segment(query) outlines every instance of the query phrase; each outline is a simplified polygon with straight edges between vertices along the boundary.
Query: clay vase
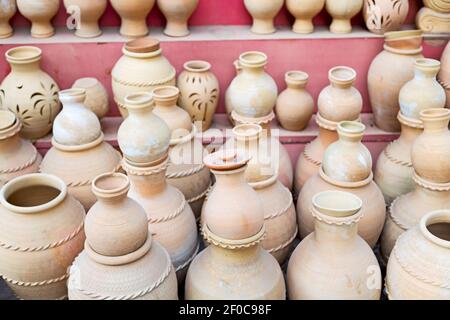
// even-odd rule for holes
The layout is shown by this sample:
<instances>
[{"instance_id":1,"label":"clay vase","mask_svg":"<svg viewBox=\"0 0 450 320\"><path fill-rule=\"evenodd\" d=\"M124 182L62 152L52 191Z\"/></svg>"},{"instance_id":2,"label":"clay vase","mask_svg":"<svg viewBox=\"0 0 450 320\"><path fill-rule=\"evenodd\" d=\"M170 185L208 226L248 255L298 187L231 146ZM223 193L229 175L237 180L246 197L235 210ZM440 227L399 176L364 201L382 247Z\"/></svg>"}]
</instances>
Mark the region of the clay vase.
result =
<instances>
[{"instance_id":1,"label":"clay vase","mask_svg":"<svg viewBox=\"0 0 450 320\"><path fill-rule=\"evenodd\" d=\"M295 250L289 262L287 275L288 291L289 298L293 300L380 300L382 281L381 271L376 258L370 247L358 234L358 228L362 215L363 200L352 194L338 191L325 191L315 195L312 200L311 213L314 217L314 232L304 239Z\"/></svg>"},{"instance_id":2,"label":"clay vase","mask_svg":"<svg viewBox=\"0 0 450 320\"><path fill-rule=\"evenodd\" d=\"M432 9L428 7L426 1L424 1L425 7L422 7L417 14L415 20L417 28L421 29L423 32L430 33L441 33L446 34L450 28L450 10L442 8L440 12Z\"/></svg>"},{"instance_id":3,"label":"clay vase","mask_svg":"<svg viewBox=\"0 0 450 320\"><path fill-rule=\"evenodd\" d=\"M440 84L444 87L446 94L446 98L447 102L446 104L447 108L450 108L450 42L448 42L442 55L441 60L441 69L439 74L438 77Z\"/></svg>"},{"instance_id":4,"label":"clay vase","mask_svg":"<svg viewBox=\"0 0 450 320\"><path fill-rule=\"evenodd\" d=\"M103 118L107 114L109 110L109 99L108 94L104 86L95 78L83 78L76 80L72 86L72 88L84 89L86 94L86 98L84 102L85 107L89 108L93 112L96 114L99 119Z\"/></svg>"},{"instance_id":5,"label":"clay vase","mask_svg":"<svg viewBox=\"0 0 450 320\"><path fill-rule=\"evenodd\" d=\"M51 23L51 21L58 11L59 10L60 2L59 0L17 0L17 6L19 11L26 19L30 20L31 24L31 36L37 38L47 38L52 36L55 34L55 30Z\"/></svg>"},{"instance_id":6,"label":"clay vase","mask_svg":"<svg viewBox=\"0 0 450 320\"><path fill-rule=\"evenodd\" d=\"M409 1L407 0L394 1L388 0L364 0L363 15L367 29L373 33L381 35L387 32L400 30L407 17L409 9Z\"/></svg>"},{"instance_id":7,"label":"clay vase","mask_svg":"<svg viewBox=\"0 0 450 320\"><path fill-rule=\"evenodd\" d=\"M198 6L199 0L180 0L170 1L158 0L157 3L159 8L164 15L166 19L167 23L164 32L166 35L174 37L181 37L189 35L190 32L188 28L188 21L191 16Z\"/></svg>"},{"instance_id":8,"label":"clay vase","mask_svg":"<svg viewBox=\"0 0 450 320\"><path fill-rule=\"evenodd\" d=\"M274 19L278 14L284 4L284 0L244 0L244 4L247 10L253 18L253 24L251 30L253 33L260 34L269 34L273 33L277 30L274 25Z\"/></svg>"},{"instance_id":9,"label":"clay vase","mask_svg":"<svg viewBox=\"0 0 450 320\"><path fill-rule=\"evenodd\" d=\"M0 86L0 109L8 109L14 112L23 125L21 134L24 138L31 139L37 139L41 138L51 131L53 121L61 107L58 98L59 87L49 75L40 69L40 62L42 54L42 50L36 47L25 46L23 47L18 47L8 50L5 55L7 60L11 67L11 72L3 81Z\"/></svg>"},{"instance_id":10,"label":"clay vase","mask_svg":"<svg viewBox=\"0 0 450 320\"><path fill-rule=\"evenodd\" d=\"M93 181L93 192L99 200L88 213L85 225L86 241L84 250L75 260L70 270L70 277L68 282L69 300L178 300L177 281L173 266L166 250L156 241L152 240L152 235L148 228L146 212L138 203L127 196L130 186L130 180L123 174L106 174L98 177Z\"/></svg>"},{"instance_id":11,"label":"clay vase","mask_svg":"<svg viewBox=\"0 0 450 320\"><path fill-rule=\"evenodd\" d=\"M284 129L292 131L301 131L306 128L313 114L315 106L315 102L311 95L306 89L309 76L307 73L300 71L290 71L285 74L285 80L287 84L287 89L280 94L277 100L275 111L279 122Z\"/></svg>"},{"instance_id":12,"label":"clay vase","mask_svg":"<svg viewBox=\"0 0 450 320\"><path fill-rule=\"evenodd\" d=\"M219 103L220 93L220 89L218 80L214 74L210 71L211 67L210 63L203 61L195 60L197 61L189 61L184 64L184 70L178 77L177 85L180 91L179 105L188 112L192 120L199 131L206 131L211 127L214 115Z\"/></svg>"},{"instance_id":13,"label":"clay vase","mask_svg":"<svg viewBox=\"0 0 450 320\"><path fill-rule=\"evenodd\" d=\"M299 195L297 205L297 215L301 239L304 238L314 231L314 218L311 214L310 209L314 195L322 191L332 190L348 192L360 198L364 202L361 211L363 215L359 223L358 233L373 249L376 245L385 223L386 209L383 196L378 186L374 183L371 168L372 161L368 150L361 142L365 126L357 122L341 122L338 128L339 140L327 148L319 173L307 180Z\"/></svg>"},{"instance_id":14,"label":"clay vase","mask_svg":"<svg viewBox=\"0 0 450 320\"><path fill-rule=\"evenodd\" d=\"M321 12L325 4L325 0L286 0L286 6L288 10L295 18L295 22L293 26L293 31L302 34L311 33L314 31L313 18Z\"/></svg>"},{"instance_id":15,"label":"clay vase","mask_svg":"<svg viewBox=\"0 0 450 320\"><path fill-rule=\"evenodd\" d=\"M0 275L19 299L64 299L67 295L67 287L68 269L77 255L82 251L85 238L83 228L84 224L85 212L81 204L68 194L66 185L62 180L52 175L40 174L30 174L14 179L7 183L0 191Z\"/></svg>"},{"instance_id":16,"label":"clay vase","mask_svg":"<svg viewBox=\"0 0 450 320\"><path fill-rule=\"evenodd\" d=\"M359 13L363 7L363 0L326 0L326 9L328 13L332 16L333 20L330 26L330 31L334 33L351 33L352 30L351 19Z\"/></svg>"},{"instance_id":17,"label":"clay vase","mask_svg":"<svg viewBox=\"0 0 450 320\"><path fill-rule=\"evenodd\" d=\"M76 21L76 28L75 35L82 38L92 38L100 36L102 32L99 26L99 20L102 16L106 9L107 5L107 0L100 0L96 1L86 0L64 0L64 5L66 9L69 14L73 15L73 18L80 19Z\"/></svg>"},{"instance_id":18,"label":"clay vase","mask_svg":"<svg viewBox=\"0 0 450 320\"><path fill-rule=\"evenodd\" d=\"M175 69L162 54L159 41L151 38L143 38L126 43L122 51L124 55L117 62L112 71L112 90L114 95L114 99L119 108L120 113L126 118L127 112L124 106L124 100L127 95L139 92L149 92L158 87L169 85L175 85L175 80L176 73Z\"/></svg>"},{"instance_id":19,"label":"clay vase","mask_svg":"<svg viewBox=\"0 0 450 320\"><path fill-rule=\"evenodd\" d=\"M396 132L400 131L400 124L396 117L400 109L399 102L399 94L402 87L414 77L414 67L415 61L419 58L423 58L422 51L422 32L418 30L409 30L405 31L386 32L385 37L384 51L377 55L370 66L368 73L368 84L369 96L376 126L385 131L392 132Z\"/></svg>"},{"instance_id":20,"label":"clay vase","mask_svg":"<svg viewBox=\"0 0 450 320\"><path fill-rule=\"evenodd\" d=\"M285 285L282 272L277 260L260 246L265 232L264 221L264 208L257 193L246 183L244 175L249 158L242 152L228 149L217 152L206 157L204 161L214 174L217 182L210 194L204 208L204 215L203 236L210 245L195 258L188 271L185 288L185 299L190 300L285 300ZM217 285L226 279L227 285Z\"/></svg>"},{"instance_id":21,"label":"clay vase","mask_svg":"<svg viewBox=\"0 0 450 320\"><path fill-rule=\"evenodd\" d=\"M10 24L9 25L9 20L14 16L17 10L16 4L16 0L5 0L0 2L0 39L7 38L11 37L13 35L14 31Z\"/></svg>"},{"instance_id":22,"label":"clay vase","mask_svg":"<svg viewBox=\"0 0 450 320\"><path fill-rule=\"evenodd\" d=\"M155 4L155 0L129 0L125 1L119 0L110 0L112 6L121 18L121 23L120 34L126 37L141 37L146 36L149 32L146 19Z\"/></svg>"},{"instance_id":23,"label":"clay vase","mask_svg":"<svg viewBox=\"0 0 450 320\"><path fill-rule=\"evenodd\" d=\"M13 113L7 110L0 110L0 188L10 180L16 177L30 173L34 173L38 172L40 163L42 158L32 143L27 140L22 139L19 135L21 128L21 124L20 122Z\"/></svg>"},{"instance_id":24,"label":"clay vase","mask_svg":"<svg viewBox=\"0 0 450 320\"><path fill-rule=\"evenodd\" d=\"M450 211L447 210L431 212L422 218L419 225L405 233L398 239L387 267L386 286L387 295L390 300L450 300L450 285L448 276L450 273Z\"/></svg>"},{"instance_id":25,"label":"clay vase","mask_svg":"<svg viewBox=\"0 0 450 320\"><path fill-rule=\"evenodd\" d=\"M197 219L200 217L203 203L211 184L210 172L203 163L202 160L205 153L201 140L197 139L195 126L192 125L190 115L184 110L176 105L179 95L179 88L167 86L153 90L153 97L155 105L153 113L162 119L168 126L171 132L170 149L169 153L170 161L166 176L168 183L175 187L183 193L187 201L191 207Z\"/></svg>"}]
</instances>

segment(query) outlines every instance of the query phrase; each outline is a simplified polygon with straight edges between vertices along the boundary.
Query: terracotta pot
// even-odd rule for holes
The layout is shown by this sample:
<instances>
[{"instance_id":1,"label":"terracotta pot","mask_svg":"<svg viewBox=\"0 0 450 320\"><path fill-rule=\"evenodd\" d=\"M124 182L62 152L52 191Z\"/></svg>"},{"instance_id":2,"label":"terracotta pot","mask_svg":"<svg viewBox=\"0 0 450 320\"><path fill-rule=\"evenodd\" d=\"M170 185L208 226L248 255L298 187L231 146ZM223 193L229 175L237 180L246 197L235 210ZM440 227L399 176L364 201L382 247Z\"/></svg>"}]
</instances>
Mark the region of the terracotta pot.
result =
<instances>
[{"instance_id":1,"label":"terracotta pot","mask_svg":"<svg viewBox=\"0 0 450 320\"><path fill-rule=\"evenodd\" d=\"M288 293L289 298L295 300L315 299L352 300L380 300L382 281L381 271L376 258L370 247L358 234L358 227L363 214L361 209L364 201L352 194L338 191L325 191L315 195L312 200L311 213L314 217L314 232L301 242L294 252L290 259L287 273Z\"/></svg>"},{"instance_id":2,"label":"terracotta pot","mask_svg":"<svg viewBox=\"0 0 450 320\"><path fill-rule=\"evenodd\" d=\"M404 31L389 32L385 34L385 42L384 49L373 61L368 72L368 89L376 126L385 131L392 132L396 132L400 131L400 123L396 118L400 109L399 102L399 93L404 84L411 80L414 76L414 63L419 58L423 58L422 53L422 32L418 30L408 30Z\"/></svg>"},{"instance_id":3,"label":"terracotta pot","mask_svg":"<svg viewBox=\"0 0 450 320\"><path fill-rule=\"evenodd\" d=\"M450 108L450 42L448 42L442 55L441 60L441 69L439 74L438 77L440 83L444 88L446 92L447 102L446 104L447 108Z\"/></svg>"},{"instance_id":4,"label":"terracotta pot","mask_svg":"<svg viewBox=\"0 0 450 320\"><path fill-rule=\"evenodd\" d=\"M10 37L13 35L14 31L10 24L9 25L9 20L14 16L17 10L16 4L16 0L5 0L0 2L0 37L1 39Z\"/></svg>"},{"instance_id":5,"label":"terracotta pot","mask_svg":"<svg viewBox=\"0 0 450 320\"><path fill-rule=\"evenodd\" d=\"M290 71L285 74L285 80L287 84L287 89L280 94L277 100L275 111L277 115L277 118L283 128L292 131L301 131L306 128L314 112L315 104L314 100L306 88L309 76L307 73L300 71Z\"/></svg>"},{"instance_id":6,"label":"terracotta pot","mask_svg":"<svg viewBox=\"0 0 450 320\"><path fill-rule=\"evenodd\" d=\"M446 300L450 299L450 285L448 277L450 273L450 242L449 238L450 230L450 211L435 211L428 214L420 220L420 224L407 232L400 237L396 244L388 264L386 282L386 289L389 299L394 300Z\"/></svg>"},{"instance_id":7,"label":"terracotta pot","mask_svg":"<svg viewBox=\"0 0 450 320\"><path fill-rule=\"evenodd\" d=\"M119 0L110 0L111 4L116 12L118 13L121 18L121 23L120 34L127 37L139 37L146 36L149 32L147 24L147 17L155 4L155 0L129 0L125 1Z\"/></svg>"},{"instance_id":8,"label":"terracotta pot","mask_svg":"<svg viewBox=\"0 0 450 320\"><path fill-rule=\"evenodd\" d=\"M269 34L273 33L277 30L274 25L274 19L277 15L281 9L284 3L284 0L244 0L244 4L247 10L253 18L253 24L251 30L253 33L260 34Z\"/></svg>"},{"instance_id":9,"label":"terracotta pot","mask_svg":"<svg viewBox=\"0 0 450 320\"><path fill-rule=\"evenodd\" d=\"M313 18L321 12L325 4L325 0L286 0L286 6L288 10L295 18L295 22L293 26L293 31L297 33L311 33L314 31Z\"/></svg>"},{"instance_id":10,"label":"terracotta pot","mask_svg":"<svg viewBox=\"0 0 450 320\"><path fill-rule=\"evenodd\" d=\"M210 194L204 208L204 218L203 233L204 237L211 245L198 255L191 264L186 280L185 293L186 300L199 300L210 299L219 300L248 299L252 300L261 299L280 300L285 298L285 285L281 269L275 258L261 248L260 243L265 233L264 222L264 208L257 193L246 183L244 175L249 158L241 152L228 149L210 155L205 158L205 163L212 171L216 177L217 182ZM227 286L217 286L221 279L227 279ZM238 199L247 199L244 202Z\"/></svg>"},{"instance_id":11,"label":"terracotta pot","mask_svg":"<svg viewBox=\"0 0 450 320\"><path fill-rule=\"evenodd\" d=\"M363 16L366 26L371 32L382 35L387 32L400 30L401 27L404 23L407 17L409 9L409 1L407 0L394 1L388 0L364 0Z\"/></svg>"},{"instance_id":12,"label":"terracotta pot","mask_svg":"<svg viewBox=\"0 0 450 320\"><path fill-rule=\"evenodd\" d=\"M32 143L19 137L19 133L21 128L21 123L12 112L5 110L0 110L0 188L10 180L16 177L30 173L34 173L38 171L42 158Z\"/></svg>"},{"instance_id":13,"label":"terracotta pot","mask_svg":"<svg viewBox=\"0 0 450 320\"><path fill-rule=\"evenodd\" d=\"M19 298L24 299L61 299L67 296L66 278L68 278L68 268L83 248L85 237L83 230L85 212L81 204L68 194L66 185L63 181L56 177L44 174L29 174L12 180L3 187L0 192L0 275Z\"/></svg>"},{"instance_id":14,"label":"terracotta pot","mask_svg":"<svg viewBox=\"0 0 450 320\"><path fill-rule=\"evenodd\" d=\"M102 16L106 9L107 5L107 0L92 1L88 0L64 0L64 5L68 13L72 15L76 19L80 19L74 23L76 28L75 35L79 37L86 38L92 38L100 36L102 32L99 26L99 20Z\"/></svg>"},{"instance_id":15,"label":"terracotta pot","mask_svg":"<svg viewBox=\"0 0 450 320\"><path fill-rule=\"evenodd\" d=\"M17 6L20 13L26 18L31 21L31 36L37 38L47 38L53 36L55 32L55 30L51 23L51 21L58 11L59 10L60 2L59 0L17 0Z\"/></svg>"},{"instance_id":16,"label":"terracotta pot","mask_svg":"<svg viewBox=\"0 0 450 320\"><path fill-rule=\"evenodd\" d=\"M86 238L85 250L79 255L70 269L69 288L69 299L74 300L139 300L174 299L178 298L176 275L168 253L160 244L152 240L152 236L148 229L146 212L138 203L127 196L130 186L130 180L123 174L106 174L98 177L93 181L93 191L99 201L91 208L87 216L85 228Z\"/></svg>"},{"instance_id":17,"label":"terracotta pot","mask_svg":"<svg viewBox=\"0 0 450 320\"><path fill-rule=\"evenodd\" d=\"M450 10L450 3L446 0L425 0L423 1L425 6L436 11L444 13L448 13Z\"/></svg>"},{"instance_id":18,"label":"terracotta pot","mask_svg":"<svg viewBox=\"0 0 450 320\"><path fill-rule=\"evenodd\" d=\"M352 30L351 19L359 13L363 7L363 0L326 0L326 9L328 13L332 16L333 20L330 26L330 31L334 33L350 33Z\"/></svg>"},{"instance_id":19,"label":"terracotta pot","mask_svg":"<svg viewBox=\"0 0 450 320\"><path fill-rule=\"evenodd\" d=\"M177 83L180 93L179 105L189 113L198 130L205 131L211 127L214 115L218 105L220 96L220 89L218 80L214 74L210 71L211 66L208 62L196 60L197 61L189 61L184 64L184 71L179 75Z\"/></svg>"},{"instance_id":20,"label":"terracotta pot","mask_svg":"<svg viewBox=\"0 0 450 320\"><path fill-rule=\"evenodd\" d=\"M40 69L40 62L42 54L42 50L36 47L25 46L23 47L18 47L8 50L5 55L7 60L11 67L11 72L2 82L0 88L0 109L8 109L15 113L17 117L21 120L23 126L21 133L23 137L30 139L37 139L41 138L51 131L53 121L61 107L58 98L59 87L49 75Z\"/></svg>"},{"instance_id":21,"label":"terracotta pot","mask_svg":"<svg viewBox=\"0 0 450 320\"><path fill-rule=\"evenodd\" d=\"M127 112L124 107L124 100L127 95L139 92L149 92L158 87L169 85L175 85L175 80L176 73L175 69L162 54L159 41L148 38L137 39L126 44L123 49L124 56L119 59L112 71L112 88L115 101L119 108L120 113L126 118Z\"/></svg>"},{"instance_id":22,"label":"terracotta pot","mask_svg":"<svg viewBox=\"0 0 450 320\"><path fill-rule=\"evenodd\" d=\"M84 102L85 107L89 108L93 112L96 114L99 119L103 118L107 114L109 110L109 100L108 93L103 85L95 78L83 78L76 80L72 87L73 88L85 89L86 94L86 98Z\"/></svg>"},{"instance_id":23,"label":"terracotta pot","mask_svg":"<svg viewBox=\"0 0 450 320\"><path fill-rule=\"evenodd\" d=\"M159 8L166 18L167 23L164 32L166 35L174 37L181 37L189 35L190 32L188 28L188 21L190 17L196 9L200 0L180 0L170 1L158 0L157 3Z\"/></svg>"},{"instance_id":24,"label":"terracotta pot","mask_svg":"<svg viewBox=\"0 0 450 320\"><path fill-rule=\"evenodd\" d=\"M416 26L423 31L427 33L447 33L450 28L450 11L448 10L444 13L426 7L422 7L418 12L416 18Z\"/></svg>"}]
</instances>

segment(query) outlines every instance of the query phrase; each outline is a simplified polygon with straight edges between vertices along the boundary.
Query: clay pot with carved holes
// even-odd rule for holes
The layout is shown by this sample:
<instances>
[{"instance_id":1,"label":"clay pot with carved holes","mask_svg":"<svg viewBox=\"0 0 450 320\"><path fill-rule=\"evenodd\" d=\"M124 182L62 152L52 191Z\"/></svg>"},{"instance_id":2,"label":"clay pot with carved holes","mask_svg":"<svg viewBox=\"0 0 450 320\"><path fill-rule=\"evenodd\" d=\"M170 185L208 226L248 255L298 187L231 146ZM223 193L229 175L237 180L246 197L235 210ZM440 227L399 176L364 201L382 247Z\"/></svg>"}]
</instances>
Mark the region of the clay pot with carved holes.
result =
<instances>
[{"instance_id":1,"label":"clay pot with carved holes","mask_svg":"<svg viewBox=\"0 0 450 320\"><path fill-rule=\"evenodd\" d=\"M363 15L366 26L370 32L382 35L387 32L400 30L407 17L409 9L409 0L364 0Z\"/></svg>"}]
</instances>

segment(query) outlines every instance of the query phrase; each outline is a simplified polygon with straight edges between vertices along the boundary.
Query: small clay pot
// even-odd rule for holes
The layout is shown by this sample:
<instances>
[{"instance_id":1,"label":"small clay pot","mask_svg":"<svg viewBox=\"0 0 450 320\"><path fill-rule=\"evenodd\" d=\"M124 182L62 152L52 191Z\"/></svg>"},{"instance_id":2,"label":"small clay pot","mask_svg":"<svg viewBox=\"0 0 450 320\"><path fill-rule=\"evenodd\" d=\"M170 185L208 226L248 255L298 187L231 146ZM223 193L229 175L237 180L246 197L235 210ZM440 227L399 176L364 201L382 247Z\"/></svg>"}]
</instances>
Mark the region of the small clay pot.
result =
<instances>
[{"instance_id":1,"label":"small clay pot","mask_svg":"<svg viewBox=\"0 0 450 320\"><path fill-rule=\"evenodd\" d=\"M0 39L7 38L11 37L13 35L14 31L10 24L9 25L9 20L14 16L17 10L16 4L16 0L5 0L0 2Z\"/></svg>"},{"instance_id":2,"label":"small clay pot","mask_svg":"<svg viewBox=\"0 0 450 320\"><path fill-rule=\"evenodd\" d=\"M351 23L351 19L359 13L363 7L363 0L326 0L326 9L328 13L332 16L333 20L330 26L330 31L334 33L351 33L352 29Z\"/></svg>"},{"instance_id":3,"label":"small clay pot","mask_svg":"<svg viewBox=\"0 0 450 320\"><path fill-rule=\"evenodd\" d=\"M253 33L260 34L270 34L276 31L274 24L274 19L281 9L285 0L244 0L245 7L253 18L253 24L251 30Z\"/></svg>"},{"instance_id":4,"label":"small clay pot","mask_svg":"<svg viewBox=\"0 0 450 320\"><path fill-rule=\"evenodd\" d=\"M75 30L75 35L82 38L92 38L100 36L102 32L99 26L99 20L105 11L107 6L107 0L98 0L94 1L88 0L64 0L64 5L68 13L74 16L72 17L79 20L75 21L76 32Z\"/></svg>"},{"instance_id":5,"label":"small clay pot","mask_svg":"<svg viewBox=\"0 0 450 320\"><path fill-rule=\"evenodd\" d=\"M93 78L83 78L76 80L72 87L73 88L85 89L86 97L84 105L97 115L99 119L103 118L107 114L109 110L109 99L108 94L105 88L97 79Z\"/></svg>"},{"instance_id":6,"label":"small clay pot","mask_svg":"<svg viewBox=\"0 0 450 320\"><path fill-rule=\"evenodd\" d=\"M293 26L293 31L300 34L311 33L314 31L314 27L312 19L321 12L325 4L325 0L286 0L286 6L289 12L294 16L296 20Z\"/></svg>"},{"instance_id":7,"label":"small clay pot","mask_svg":"<svg viewBox=\"0 0 450 320\"><path fill-rule=\"evenodd\" d=\"M159 8L166 18L167 22L164 32L167 35L173 37L181 37L189 35L190 32L188 28L188 21L190 17L196 9L200 0L171 0L173 1L158 0L157 3Z\"/></svg>"},{"instance_id":8,"label":"small clay pot","mask_svg":"<svg viewBox=\"0 0 450 320\"><path fill-rule=\"evenodd\" d=\"M51 23L52 18L56 15L59 9L60 4L60 0L17 0L17 6L20 13L32 23L31 30L31 36L37 38L47 38L53 36L55 32L55 30Z\"/></svg>"},{"instance_id":9,"label":"small clay pot","mask_svg":"<svg viewBox=\"0 0 450 320\"><path fill-rule=\"evenodd\" d=\"M121 23L120 34L126 37L130 37L135 38L146 36L149 32L146 19L148 15L154 6L156 0L110 0L112 6L121 18Z\"/></svg>"},{"instance_id":10,"label":"small clay pot","mask_svg":"<svg viewBox=\"0 0 450 320\"><path fill-rule=\"evenodd\" d=\"M398 31L406 20L409 10L409 1L407 0L394 1L388 0L364 0L363 14L365 23L368 30L374 33L382 35L383 34L390 31Z\"/></svg>"}]
</instances>

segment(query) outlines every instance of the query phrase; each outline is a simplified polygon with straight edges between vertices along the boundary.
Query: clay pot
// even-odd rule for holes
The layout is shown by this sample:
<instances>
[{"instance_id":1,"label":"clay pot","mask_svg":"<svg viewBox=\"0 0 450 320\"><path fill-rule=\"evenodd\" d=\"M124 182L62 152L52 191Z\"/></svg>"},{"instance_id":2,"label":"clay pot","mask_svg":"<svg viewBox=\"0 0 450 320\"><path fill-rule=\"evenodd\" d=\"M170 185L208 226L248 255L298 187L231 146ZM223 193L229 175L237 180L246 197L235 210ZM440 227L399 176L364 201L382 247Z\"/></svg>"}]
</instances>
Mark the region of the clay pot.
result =
<instances>
[{"instance_id":1,"label":"clay pot","mask_svg":"<svg viewBox=\"0 0 450 320\"><path fill-rule=\"evenodd\" d=\"M407 0L394 1L388 0L364 0L363 14L365 23L369 31L381 35L387 32L400 30L407 17L409 9L409 1Z\"/></svg>"},{"instance_id":2,"label":"clay pot","mask_svg":"<svg viewBox=\"0 0 450 320\"><path fill-rule=\"evenodd\" d=\"M126 44L123 49L124 56L119 59L112 71L112 88L115 101L119 108L120 113L126 118L127 112L124 106L124 100L127 95L139 92L150 92L157 87L169 85L175 85L175 80L176 73L175 69L162 54L159 41L148 38L137 39Z\"/></svg>"},{"instance_id":3,"label":"clay pot","mask_svg":"<svg viewBox=\"0 0 450 320\"><path fill-rule=\"evenodd\" d=\"M385 34L385 42L384 49L373 61L369 69L368 76L368 89L376 126L385 131L392 132L396 132L400 131L400 123L396 118L400 109L399 102L399 93L404 84L411 80L414 76L414 67L415 61L419 58L423 58L422 53L422 32L418 30L408 30L404 31L389 32Z\"/></svg>"},{"instance_id":4,"label":"clay pot","mask_svg":"<svg viewBox=\"0 0 450 320\"><path fill-rule=\"evenodd\" d=\"M334 33L351 33L352 30L351 19L359 13L363 7L363 0L326 0L326 9L328 13L332 16L333 20L330 26L330 31Z\"/></svg>"},{"instance_id":5,"label":"clay pot","mask_svg":"<svg viewBox=\"0 0 450 320\"><path fill-rule=\"evenodd\" d=\"M36 47L25 46L11 49L6 52L5 56L11 67L11 72L2 82L0 88L0 109L8 109L15 113L23 125L21 133L23 137L30 139L37 139L41 138L51 131L53 121L61 107L58 98L59 87L51 77L40 69L40 62L42 54L42 50Z\"/></svg>"},{"instance_id":6,"label":"clay pot","mask_svg":"<svg viewBox=\"0 0 450 320\"><path fill-rule=\"evenodd\" d=\"M416 26L424 32L429 33L447 33L450 28L450 11L447 9L443 12L436 11L427 7L422 7L419 11L416 16Z\"/></svg>"},{"instance_id":7,"label":"clay pot","mask_svg":"<svg viewBox=\"0 0 450 320\"><path fill-rule=\"evenodd\" d=\"M14 16L17 10L16 4L16 0L5 0L0 2L0 39L7 38L11 37L13 35L14 31L10 24L9 25L9 20Z\"/></svg>"},{"instance_id":8,"label":"clay pot","mask_svg":"<svg viewBox=\"0 0 450 320\"><path fill-rule=\"evenodd\" d=\"M184 64L184 71L179 75L177 83L180 93L179 105L188 112L192 120L199 131L206 131L211 127L214 115L219 102L220 92L219 82L215 75L210 71L211 65L205 61L200 61L189 61Z\"/></svg>"},{"instance_id":9,"label":"clay pot","mask_svg":"<svg viewBox=\"0 0 450 320\"><path fill-rule=\"evenodd\" d=\"M30 173L34 173L38 171L42 158L32 143L19 137L19 133L22 125L13 113L7 110L0 110L0 188L10 180L16 177Z\"/></svg>"},{"instance_id":10,"label":"clay pot","mask_svg":"<svg viewBox=\"0 0 450 320\"><path fill-rule=\"evenodd\" d=\"M448 42L442 55L441 60L441 69L439 74L438 77L440 83L444 88L446 92L446 97L447 102L446 104L447 108L450 108L450 42Z\"/></svg>"},{"instance_id":11,"label":"clay pot","mask_svg":"<svg viewBox=\"0 0 450 320\"><path fill-rule=\"evenodd\" d=\"M353 194L337 191L325 191L314 195L312 202L311 213L314 217L314 232L302 241L296 249L290 259L287 273L288 293L289 298L295 300L320 300L324 299L343 300L379 300L381 293L382 281L381 271L376 258L370 247L358 234L358 227L363 215L362 211L363 201Z\"/></svg>"},{"instance_id":12,"label":"clay pot","mask_svg":"<svg viewBox=\"0 0 450 320\"><path fill-rule=\"evenodd\" d=\"M200 0L180 0L170 1L158 0L157 3L159 8L166 18L167 22L164 32L166 35L174 37L181 37L189 35L190 32L188 28L188 21L190 17L196 9Z\"/></svg>"},{"instance_id":13,"label":"clay pot","mask_svg":"<svg viewBox=\"0 0 450 320\"><path fill-rule=\"evenodd\" d=\"M450 242L449 238L450 230L450 210L432 212L423 217L418 225L404 234L398 239L387 267L386 288L389 299L394 300L446 300L450 299L450 285L448 277L450 273Z\"/></svg>"},{"instance_id":14,"label":"clay pot","mask_svg":"<svg viewBox=\"0 0 450 320\"><path fill-rule=\"evenodd\" d=\"M208 299L221 300L248 299L252 300L261 299L280 300L285 299L285 285L281 269L277 261L269 253L262 249L260 244L265 233L264 222L264 208L257 193L246 183L244 174L249 157L240 152L230 149L217 152L206 157L204 161L214 174L217 182L210 194L204 208L204 218L203 233L205 240L211 244L195 258L190 267L186 279L185 294L186 300L201 300ZM227 279L227 286L217 286L221 279Z\"/></svg>"},{"instance_id":15,"label":"clay pot","mask_svg":"<svg viewBox=\"0 0 450 320\"><path fill-rule=\"evenodd\" d=\"M253 33L260 34L269 34L273 33L277 30L274 25L274 19L277 15L281 9L284 3L284 0L244 0L244 4L247 10L253 18L253 24L251 30Z\"/></svg>"},{"instance_id":16,"label":"clay pot","mask_svg":"<svg viewBox=\"0 0 450 320\"><path fill-rule=\"evenodd\" d=\"M68 13L74 16L75 19L80 19L74 23L76 23L76 30L75 35L79 37L86 38L92 38L100 36L102 32L99 26L99 20L105 11L107 6L107 0L100 0L96 1L86 0L64 0L64 5Z\"/></svg>"},{"instance_id":17,"label":"clay pot","mask_svg":"<svg viewBox=\"0 0 450 320\"><path fill-rule=\"evenodd\" d=\"M67 296L66 278L68 278L68 268L83 248L85 236L83 231L85 212L81 204L68 194L66 185L62 180L54 176L43 174L30 174L10 180L0 191L0 273L3 279L20 299L61 299Z\"/></svg>"},{"instance_id":18,"label":"clay pot","mask_svg":"<svg viewBox=\"0 0 450 320\"><path fill-rule=\"evenodd\" d=\"M121 23L120 34L127 37L141 37L146 36L149 32L146 19L150 12L154 6L156 0L129 0L125 1L119 0L110 0L111 4L116 12L118 13L121 18Z\"/></svg>"},{"instance_id":19,"label":"clay pot","mask_svg":"<svg viewBox=\"0 0 450 320\"><path fill-rule=\"evenodd\" d=\"M96 114L99 119L103 118L107 114L109 110L109 101L108 94L105 88L97 79L93 78L83 78L76 80L72 87L75 88L84 89L86 94L86 98L84 102L85 107L89 108L93 112Z\"/></svg>"},{"instance_id":20,"label":"clay pot","mask_svg":"<svg viewBox=\"0 0 450 320\"><path fill-rule=\"evenodd\" d=\"M92 189L99 201L91 209L87 215L85 229L87 239L84 251L79 255L70 269L69 288L69 300L135 300L178 299L176 275L168 253L160 244L153 240L147 224L147 217L145 211L138 203L127 196L130 186L130 180L123 174L106 174L98 177L93 181Z\"/></svg>"},{"instance_id":21,"label":"clay pot","mask_svg":"<svg viewBox=\"0 0 450 320\"><path fill-rule=\"evenodd\" d=\"M17 0L17 6L20 13L26 18L31 21L31 36L37 38L47 38L53 36L55 32L55 30L51 23L51 21L58 11L59 10L60 2L59 0Z\"/></svg>"},{"instance_id":22,"label":"clay pot","mask_svg":"<svg viewBox=\"0 0 450 320\"><path fill-rule=\"evenodd\" d=\"M314 31L313 18L321 12L325 4L325 0L286 0L286 4L288 11L296 18L293 28L294 32L303 34L306 33L311 33Z\"/></svg>"},{"instance_id":23,"label":"clay pot","mask_svg":"<svg viewBox=\"0 0 450 320\"><path fill-rule=\"evenodd\" d=\"M277 100L275 111L277 115L277 118L283 128L292 131L301 131L305 129L309 123L314 111L315 104L314 100L306 88L309 76L307 73L300 71L290 71L285 74L285 80L287 84L287 89L280 94Z\"/></svg>"}]
</instances>

